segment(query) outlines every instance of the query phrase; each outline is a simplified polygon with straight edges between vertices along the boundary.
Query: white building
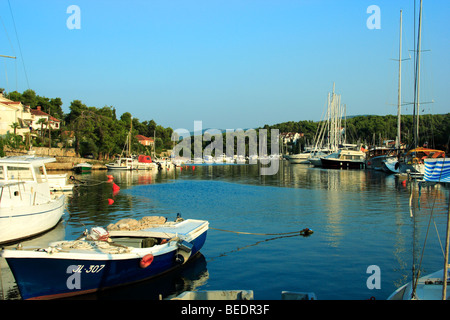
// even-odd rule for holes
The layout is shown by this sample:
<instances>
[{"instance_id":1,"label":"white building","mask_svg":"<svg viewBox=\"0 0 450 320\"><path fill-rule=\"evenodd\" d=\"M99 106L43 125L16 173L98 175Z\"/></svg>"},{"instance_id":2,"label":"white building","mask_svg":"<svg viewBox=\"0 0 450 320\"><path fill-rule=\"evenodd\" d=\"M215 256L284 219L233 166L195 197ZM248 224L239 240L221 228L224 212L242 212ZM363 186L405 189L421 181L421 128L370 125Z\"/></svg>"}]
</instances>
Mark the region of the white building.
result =
<instances>
[{"instance_id":1,"label":"white building","mask_svg":"<svg viewBox=\"0 0 450 320\"><path fill-rule=\"evenodd\" d=\"M16 102L8 99L4 97L2 93L0 93L0 135L5 135L8 131L14 134L14 128L12 127L14 123L17 123L16 134L24 136L23 135L30 132L30 126L32 122L32 116L30 107L24 105L20 102Z\"/></svg>"},{"instance_id":2,"label":"white building","mask_svg":"<svg viewBox=\"0 0 450 320\"><path fill-rule=\"evenodd\" d=\"M50 129L53 130L59 130L60 128L60 120L57 119L41 110L41 106L37 106L36 109L31 109L32 119L32 121L31 126L33 130L41 130L41 125L42 124L38 123L40 119L44 119L46 122L50 124ZM44 124L42 128L48 128L48 125Z\"/></svg>"},{"instance_id":3,"label":"white building","mask_svg":"<svg viewBox=\"0 0 450 320\"><path fill-rule=\"evenodd\" d=\"M61 121L42 111L40 105L36 109L32 109L28 106L24 105L20 102L16 102L8 99L0 92L0 135L6 134L7 132L14 133L14 130L13 126L15 122L19 125L16 128L16 134L23 136L27 133L29 133L34 130L48 129L48 122L51 130L59 130ZM41 125L38 121L43 118L47 124Z\"/></svg>"}]
</instances>

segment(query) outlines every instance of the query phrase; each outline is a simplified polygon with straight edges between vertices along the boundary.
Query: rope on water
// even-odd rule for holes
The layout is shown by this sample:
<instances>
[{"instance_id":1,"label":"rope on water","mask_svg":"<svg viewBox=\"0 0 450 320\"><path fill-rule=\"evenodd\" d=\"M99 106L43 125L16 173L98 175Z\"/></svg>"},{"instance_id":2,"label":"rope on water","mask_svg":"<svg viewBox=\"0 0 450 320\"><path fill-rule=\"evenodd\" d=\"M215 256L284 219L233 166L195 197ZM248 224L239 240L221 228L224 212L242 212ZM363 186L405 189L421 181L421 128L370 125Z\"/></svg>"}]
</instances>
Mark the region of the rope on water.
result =
<instances>
[{"instance_id":1,"label":"rope on water","mask_svg":"<svg viewBox=\"0 0 450 320\"><path fill-rule=\"evenodd\" d=\"M304 235L304 236L311 235L313 232L314 231L308 228L305 228L299 231L290 232L284 233L257 233L243 232L227 230L210 227L209 229L211 229L219 231L234 233L238 234L257 235L270 236L289 235L297 234Z\"/></svg>"}]
</instances>

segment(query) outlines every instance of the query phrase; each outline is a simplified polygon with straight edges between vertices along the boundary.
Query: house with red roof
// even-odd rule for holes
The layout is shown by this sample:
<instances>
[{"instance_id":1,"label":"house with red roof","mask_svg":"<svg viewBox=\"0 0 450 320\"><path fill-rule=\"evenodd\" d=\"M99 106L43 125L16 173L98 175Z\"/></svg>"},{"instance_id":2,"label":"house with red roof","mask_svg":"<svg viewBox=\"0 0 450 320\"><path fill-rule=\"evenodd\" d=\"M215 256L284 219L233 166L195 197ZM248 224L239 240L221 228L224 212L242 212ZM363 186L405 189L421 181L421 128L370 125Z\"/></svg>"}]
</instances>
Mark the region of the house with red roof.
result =
<instances>
[{"instance_id":1,"label":"house with red roof","mask_svg":"<svg viewBox=\"0 0 450 320\"><path fill-rule=\"evenodd\" d=\"M152 146L154 145L154 141L153 138L149 138L142 135L136 135L136 140L137 138L138 142L145 146Z\"/></svg>"},{"instance_id":2,"label":"house with red roof","mask_svg":"<svg viewBox=\"0 0 450 320\"><path fill-rule=\"evenodd\" d=\"M48 130L48 125L50 125L50 129L53 130L59 130L61 126L61 121L57 119L49 114L41 110L41 106L37 106L36 109L31 109L32 121L31 126L33 130L41 130L42 127ZM45 119L46 124L42 126L41 123L38 123L40 119Z\"/></svg>"}]
</instances>

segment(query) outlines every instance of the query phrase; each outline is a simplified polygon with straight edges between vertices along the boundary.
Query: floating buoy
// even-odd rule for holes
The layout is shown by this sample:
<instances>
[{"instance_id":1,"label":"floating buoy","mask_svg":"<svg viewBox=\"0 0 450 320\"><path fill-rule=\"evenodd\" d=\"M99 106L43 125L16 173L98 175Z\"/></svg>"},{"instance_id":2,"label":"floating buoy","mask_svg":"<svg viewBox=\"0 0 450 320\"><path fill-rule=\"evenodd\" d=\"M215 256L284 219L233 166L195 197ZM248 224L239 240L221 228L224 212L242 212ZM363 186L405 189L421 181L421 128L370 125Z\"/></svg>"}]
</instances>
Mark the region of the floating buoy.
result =
<instances>
[{"instance_id":1,"label":"floating buoy","mask_svg":"<svg viewBox=\"0 0 450 320\"><path fill-rule=\"evenodd\" d=\"M194 171L195 170L195 166L192 166L192 170Z\"/></svg>"},{"instance_id":2,"label":"floating buoy","mask_svg":"<svg viewBox=\"0 0 450 320\"><path fill-rule=\"evenodd\" d=\"M111 205L115 202L114 201L113 199L108 199L108 204Z\"/></svg>"},{"instance_id":3,"label":"floating buoy","mask_svg":"<svg viewBox=\"0 0 450 320\"><path fill-rule=\"evenodd\" d=\"M114 183L113 184L113 190L114 192L118 192L120 189L120 187Z\"/></svg>"},{"instance_id":4,"label":"floating buoy","mask_svg":"<svg viewBox=\"0 0 450 320\"><path fill-rule=\"evenodd\" d=\"M308 236L314 233L313 230L312 230L308 228L304 228L304 229L300 231L300 234L304 236Z\"/></svg>"},{"instance_id":5,"label":"floating buoy","mask_svg":"<svg viewBox=\"0 0 450 320\"><path fill-rule=\"evenodd\" d=\"M108 182L112 182L113 180L113 176L111 175L107 175L108 180L106 181Z\"/></svg>"},{"instance_id":6,"label":"floating buoy","mask_svg":"<svg viewBox=\"0 0 450 320\"><path fill-rule=\"evenodd\" d=\"M403 186L406 186L406 180L403 180L402 183Z\"/></svg>"},{"instance_id":7,"label":"floating buoy","mask_svg":"<svg viewBox=\"0 0 450 320\"><path fill-rule=\"evenodd\" d=\"M146 254L140 261L139 266L142 268L146 268L153 262L154 256L151 254Z\"/></svg>"}]
</instances>

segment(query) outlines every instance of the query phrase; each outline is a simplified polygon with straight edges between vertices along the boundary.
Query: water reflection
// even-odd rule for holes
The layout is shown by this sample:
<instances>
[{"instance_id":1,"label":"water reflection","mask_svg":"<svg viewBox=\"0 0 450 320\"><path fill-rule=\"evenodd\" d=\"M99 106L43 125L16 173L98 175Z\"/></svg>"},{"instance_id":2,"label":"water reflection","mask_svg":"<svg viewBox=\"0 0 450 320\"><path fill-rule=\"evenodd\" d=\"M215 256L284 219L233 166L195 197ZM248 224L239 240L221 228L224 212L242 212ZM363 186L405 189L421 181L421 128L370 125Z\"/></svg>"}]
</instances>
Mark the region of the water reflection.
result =
<instances>
[{"instance_id":1,"label":"water reflection","mask_svg":"<svg viewBox=\"0 0 450 320\"><path fill-rule=\"evenodd\" d=\"M422 268L431 271L441 267L442 256L439 241L434 231L439 231L441 240L445 235L445 219L448 206L448 188L440 186L418 188L417 184L405 183L394 176L370 170L329 170L301 165L293 165L281 160L278 173L272 176L261 176L259 165L200 165L151 171L101 171L77 178L84 181L68 198L64 236L69 239L77 238L85 227L104 226L123 218L138 218L148 215L161 215L173 220L179 211L185 217L210 220L210 226L224 229L265 233L286 232L309 227L316 231L311 237L300 241L294 237L257 238L225 234L212 230L208 234L208 239L202 251L203 259L178 273L133 286L119 289L114 293L105 292L90 298L101 299L128 298L135 291L135 298L157 299L160 293L167 297L182 291L200 287L229 288L233 281L242 281L260 297L279 299L279 287L285 290L294 285L308 286L322 299L363 299L372 295L385 299L395 288L395 284L403 284L410 276L412 263L421 255L431 211L434 215L430 225L435 237L427 239ZM365 287L367 265L379 265L383 273L382 291L372 292ZM261 274L267 275L267 269L276 281L273 285L261 280ZM106 175L111 175L121 191L114 193ZM234 270L243 265L253 266L238 276ZM413 207L414 221L409 214L410 194ZM329 279L329 286L323 286L323 278Z\"/></svg>"}]
</instances>

